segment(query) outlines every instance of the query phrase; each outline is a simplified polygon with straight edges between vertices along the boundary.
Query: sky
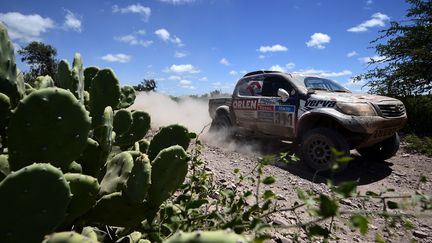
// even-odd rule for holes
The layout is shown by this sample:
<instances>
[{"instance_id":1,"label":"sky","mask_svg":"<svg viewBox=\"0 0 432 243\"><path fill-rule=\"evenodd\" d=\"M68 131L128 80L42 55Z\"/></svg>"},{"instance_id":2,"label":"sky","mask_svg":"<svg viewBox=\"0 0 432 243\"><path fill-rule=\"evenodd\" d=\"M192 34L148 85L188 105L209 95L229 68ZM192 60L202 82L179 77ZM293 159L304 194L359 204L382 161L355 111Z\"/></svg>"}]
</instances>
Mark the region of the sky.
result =
<instances>
[{"instance_id":1,"label":"sky","mask_svg":"<svg viewBox=\"0 0 432 243\"><path fill-rule=\"evenodd\" d=\"M383 58L376 54L370 42L379 36L379 31L388 28L391 21L403 21L408 4L402 0L147 0L143 1L133 0L112 1L90 0L63 1L57 0L15 0L2 2L0 9L0 19L7 27L16 48L23 47L31 41L41 41L57 48L57 59L66 59L71 63L75 52L80 52L85 66L96 66L100 68L112 68L123 85L136 85L144 79L156 79L159 92L176 96L207 93L215 89L230 93L238 80L247 72L259 70L274 70L312 74L335 80L355 92L366 92L365 81L353 82L351 78L368 70L367 60ZM29 69L24 63L18 63L20 70Z\"/></svg>"}]
</instances>

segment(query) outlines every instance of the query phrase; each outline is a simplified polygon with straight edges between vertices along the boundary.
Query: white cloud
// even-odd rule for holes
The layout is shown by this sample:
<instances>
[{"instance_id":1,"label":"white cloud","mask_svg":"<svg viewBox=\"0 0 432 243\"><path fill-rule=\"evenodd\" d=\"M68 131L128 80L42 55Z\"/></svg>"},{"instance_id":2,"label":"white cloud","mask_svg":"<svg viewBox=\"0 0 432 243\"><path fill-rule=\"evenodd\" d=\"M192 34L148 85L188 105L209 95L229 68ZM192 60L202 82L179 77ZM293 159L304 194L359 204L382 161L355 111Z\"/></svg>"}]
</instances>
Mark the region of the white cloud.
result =
<instances>
[{"instance_id":1,"label":"white cloud","mask_svg":"<svg viewBox=\"0 0 432 243\"><path fill-rule=\"evenodd\" d=\"M192 3L196 1L194 0L159 0L159 1L172 4L174 5L178 5L183 4Z\"/></svg>"},{"instance_id":2,"label":"white cloud","mask_svg":"<svg viewBox=\"0 0 432 243\"><path fill-rule=\"evenodd\" d=\"M345 56L350 57L356 56L359 54L355 51L354 51L347 53L347 55Z\"/></svg>"},{"instance_id":3,"label":"white cloud","mask_svg":"<svg viewBox=\"0 0 432 243\"><path fill-rule=\"evenodd\" d=\"M109 62L113 62L126 63L130 61L131 60L131 56L130 55L122 54L108 54L106 55L101 57L101 59Z\"/></svg>"},{"instance_id":4,"label":"white cloud","mask_svg":"<svg viewBox=\"0 0 432 243\"><path fill-rule=\"evenodd\" d=\"M167 78L170 80L181 80L181 77L180 76L172 75Z\"/></svg>"},{"instance_id":5,"label":"white cloud","mask_svg":"<svg viewBox=\"0 0 432 243\"><path fill-rule=\"evenodd\" d=\"M144 21L148 21L149 18L151 14L151 8L143 6L142 5L138 3L139 4L133 4L123 8L119 8L117 4L112 7L112 11L115 13L119 12L120 13L135 13L141 15Z\"/></svg>"},{"instance_id":6,"label":"white cloud","mask_svg":"<svg viewBox=\"0 0 432 243\"><path fill-rule=\"evenodd\" d=\"M219 62L221 64L227 66L231 65L231 64L226 58L222 58Z\"/></svg>"},{"instance_id":7,"label":"white cloud","mask_svg":"<svg viewBox=\"0 0 432 243\"><path fill-rule=\"evenodd\" d=\"M80 32L82 31L82 23L79 17L78 17L72 12L68 10L65 10L66 12L65 20L63 26L65 30L71 29L75 31Z\"/></svg>"},{"instance_id":8,"label":"white cloud","mask_svg":"<svg viewBox=\"0 0 432 243\"><path fill-rule=\"evenodd\" d=\"M288 48L279 44L275 44L277 45L269 46L262 46L257 50L262 53L273 52L283 52L288 51Z\"/></svg>"},{"instance_id":9,"label":"white cloud","mask_svg":"<svg viewBox=\"0 0 432 243\"><path fill-rule=\"evenodd\" d=\"M228 73L233 76L238 75L238 72L234 70L232 70Z\"/></svg>"},{"instance_id":10,"label":"white cloud","mask_svg":"<svg viewBox=\"0 0 432 243\"><path fill-rule=\"evenodd\" d=\"M379 56L375 55L376 56L368 57L364 57L358 58L359 61L365 64L369 62L373 62L371 61L378 62L382 61L387 57L383 56Z\"/></svg>"},{"instance_id":11,"label":"white cloud","mask_svg":"<svg viewBox=\"0 0 432 243\"><path fill-rule=\"evenodd\" d=\"M51 29L55 27L54 21L49 18L44 18L37 14L29 15L24 15L20 13L16 12L10 12L6 13L0 13L0 20L8 27L8 31L9 35L12 40L17 40L22 42L41 41L41 34L46 32Z\"/></svg>"},{"instance_id":12,"label":"white cloud","mask_svg":"<svg viewBox=\"0 0 432 243\"><path fill-rule=\"evenodd\" d=\"M374 3L373 0L367 0L366 3L366 5L370 5Z\"/></svg>"},{"instance_id":13,"label":"white cloud","mask_svg":"<svg viewBox=\"0 0 432 243\"><path fill-rule=\"evenodd\" d=\"M187 80L180 80L178 84L178 86L183 87L181 88L195 89L195 87L193 86L191 81Z\"/></svg>"},{"instance_id":14,"label":"white cloud","mask_svg":"<svg viewBox=\"0 0 432 243\"><path fill-rule=\"evenodd\" d=\"M193 74L194 73L198 73L201 71L197 69L197 68L190 64L186 64L176 65L174 64L170 66L168 71L180 74L187 73Z\"/></svg>"},{"instance_id":15,"label":"white cloud","mask_svg":"<svg viewBox=\"0 0 432 243\"><path fill-rule=\"evenodd\" d=\"M166 29L162 28L157 30L153 33L155 34L162 40L166 42L170 41L171 42L181 47L181 46L185 46L184 45L179 37L175 36L171 38L171 34Z\"/></svg>"},{"instance_id":16,"label":"white cloud","mask_svg":"<svg viewBox=\"0 0 432 243\"><path fill-rule=\"evenodd\" d=\"M347 31L350 32L364 32L373 27L383 27L385 26L385 22L390 20L390 18L386 15L379 12L374 14L373 14L370 19L358 25L348 29Z\"/></svg>"},{"instance_id":17,"label":"white cloud","mask_svg":"<svg viewBox=\"0 0 432 243\"><path fill-rule=\"evenodd\" d=\"M264 59L266 57L263 55L259 55L258 58L260 59Z\"/></svg>"},{"instance_id":18,"label":"white cloud","mask_svg":"<svg viewBox=\"0 0 432 243\"><path fill-rule=\"evenodd\" d=\"M174 55L175 58L183 58L189 55L187 54L189 53L183 52L182 52L176 51Z\"/></svg>"},{"instance_id":19,"label":"white cloud","mask_svg":"<svg viewBox=\"0 0 432 243\"><path fill-rule=\"evenodd\" d=\"M134 35L130 34L128 35L116 37L114 39L120 42L122 42L131 45L140 45L144 47L148 47L149 46L154 42L150 40L145 40L139 39Z\"/></svg>"},{"instance_id":20,"label":"white cloud","mask_svg":"<svg viewBox=\"0 0 432 243\"><path fill-rule=\"evenodd\" d=\"M324 49L326 44L330 43L331 38L329 35L321 33L313 33L315 34L311 35L310 40L305 44L309 47L311 47L319 49Z\"/></svg>"},{"instance_id":21,"label":"white cloud","mask_svg":"<svg viewBox=\"0 0 432 243\"><path fill-rule=\"evenodd\" d=\"M212 83L213 86L217 87L221 86L221 82L216 82Z\"/></svg>"},{"instance_id":22,"label":"white cloud","mask_svg":"<svg viewBox=\"0 0 432 243\"><path fill-rule=\"evenodd\" d=\"M145 35L146 34L146 30L142 29L139 30L134 33L136 33L140 35Z\"/></svg>"},{"instance_id":23,"label":"white cloud","mask_svg":"<svg viewBox=\"0 0 432 243\"><path fill-rule=\"evenodd\" d=\"M270 69L272 71L276 71L287 72L289 70L294 68L295 67L295 63L291 62L289 64L288 62L285 66L275 65L271 66Z\"/></svg>"},{"instance_id":24,"label":"white cloud","mask_svg":"<svg viewBox=\"0 0 432 243\"><path fill-rule=\"evenodd\" d=\"M154 32L158 37L164 41L168 41L170 38L170 34L167 30L162 28L163 29L159 29Z\"/></svg>"},{"instance_id":25,"label":"white cloud","mask_svg":"<svg viewBox=\"0 0 432 243\"><path fill-rule=\"evenodd\" d=\"M352 75L352 71L348 70L344 70L339 72L330 72L321 70L311 69L307 69L305 70L301 70L295 73L299 73L304 75L308 75L324 77L325 78L338 77Z\"/></svg>"},{"instance_id":26,"label":"white cloud","mask_svg":"<svg viewBox=\"0 0 432 243\"><path fill-rule=\"evenodd\" d=\"M202 77L198 80L201 81L208 81L208 78L206 77Z\"/></svg>"}]
</instances>

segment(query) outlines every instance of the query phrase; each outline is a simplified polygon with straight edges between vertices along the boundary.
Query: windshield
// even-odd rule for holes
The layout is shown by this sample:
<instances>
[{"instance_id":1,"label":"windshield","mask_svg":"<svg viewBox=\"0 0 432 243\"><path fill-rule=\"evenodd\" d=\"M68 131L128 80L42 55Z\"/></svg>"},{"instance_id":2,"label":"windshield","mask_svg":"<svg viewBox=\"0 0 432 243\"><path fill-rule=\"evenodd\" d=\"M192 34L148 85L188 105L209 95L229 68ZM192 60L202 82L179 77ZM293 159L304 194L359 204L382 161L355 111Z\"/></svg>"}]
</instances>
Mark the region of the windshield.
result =
<instances>
[{"instance_id":1,"label":"windshield","mask_svg":"<svg viewBox=\"0 0 432 243\"><path fill-rule=\"evenodd\" d=\"M345 88L341 85L334 81L327 79L320 78L316 77L308 77L304 78L304 83L307 89L324 90L336 92L350 92L349 90Z\"/></svg>"}]
</instances>

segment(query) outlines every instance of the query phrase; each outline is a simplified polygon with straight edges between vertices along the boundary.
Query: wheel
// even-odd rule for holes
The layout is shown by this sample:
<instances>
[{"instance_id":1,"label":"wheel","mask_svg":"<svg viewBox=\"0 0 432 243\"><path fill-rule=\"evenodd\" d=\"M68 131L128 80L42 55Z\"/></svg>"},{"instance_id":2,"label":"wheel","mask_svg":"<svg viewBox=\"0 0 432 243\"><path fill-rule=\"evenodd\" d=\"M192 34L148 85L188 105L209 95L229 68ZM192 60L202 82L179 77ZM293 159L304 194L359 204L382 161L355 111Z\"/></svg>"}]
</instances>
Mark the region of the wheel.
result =
<instances>
[{"instance_id":1,"label":"wheel","mask_svg":"<svg viewBox=\"0 0 432 243\"><path fill-rule=\"evenodd\" d=\"M382 141L369 147L361 148L357 149L357 150L363 157L378 160L383 161L390 158L394 156L398 150L400 145L400 139L398 133L395 133L393 136Z\"/></svg>"},{"instance_id":2,"label":"wheel","mask_svg":"<svg viewBox=\"0 0 432 243\"><path fill-rule=\"evenodd\" d=\"M231 122L229 118L226 114L217 114L215 118L213 120L210 127L210 132L216 132L224 134L224 136L229 137L232 133L232 126Z\"/></svg>"},{"instance_id":3,"label":"wheel","mask_svg":"<svg viewBox=\"0 0 432 243\"><path fill-rule=\"evenodd\" d=\"M347 142L345 138L333 129L327 128L315 128L306 133L302 140L300 149L301 149L302 160L306 163L307 166L316 171L328 171L332 163L336 159L332 153L330 148L334 148L338 151L342 152L344 155L349 156L349 147ZM347 164L339 165L338 173L339 172L346 168Z\"/></svg>"}]
</instances>

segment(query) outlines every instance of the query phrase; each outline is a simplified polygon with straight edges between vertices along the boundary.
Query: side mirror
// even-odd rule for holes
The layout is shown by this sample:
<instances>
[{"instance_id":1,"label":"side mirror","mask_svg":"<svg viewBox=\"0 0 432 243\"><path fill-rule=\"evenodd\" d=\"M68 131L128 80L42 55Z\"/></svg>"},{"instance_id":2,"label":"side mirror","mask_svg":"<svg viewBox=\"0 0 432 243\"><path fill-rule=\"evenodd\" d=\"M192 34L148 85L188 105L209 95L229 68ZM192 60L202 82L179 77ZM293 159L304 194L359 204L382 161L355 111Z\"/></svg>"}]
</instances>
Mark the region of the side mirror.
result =
<instances>
[{"instance_id":1,"label":"side mirror","mask_svg":"<svg viewBox=\"0 0 432 243\"><path fill-rule=\"evenodd\" d=\"M286 102L289 98L290 95L289 94L287 91L281 88L279 88L277 93L279 97L281 97L283 102Z\"/></svg>"}]
</instances>

